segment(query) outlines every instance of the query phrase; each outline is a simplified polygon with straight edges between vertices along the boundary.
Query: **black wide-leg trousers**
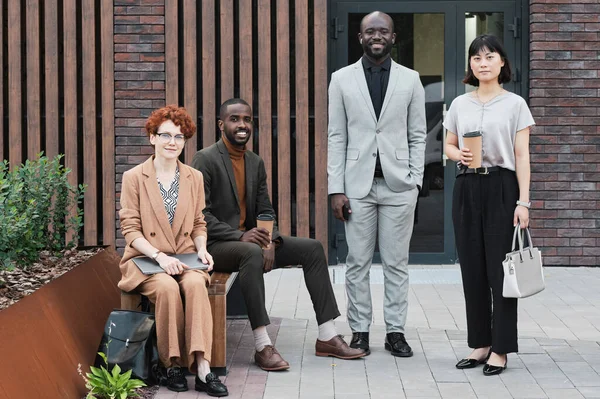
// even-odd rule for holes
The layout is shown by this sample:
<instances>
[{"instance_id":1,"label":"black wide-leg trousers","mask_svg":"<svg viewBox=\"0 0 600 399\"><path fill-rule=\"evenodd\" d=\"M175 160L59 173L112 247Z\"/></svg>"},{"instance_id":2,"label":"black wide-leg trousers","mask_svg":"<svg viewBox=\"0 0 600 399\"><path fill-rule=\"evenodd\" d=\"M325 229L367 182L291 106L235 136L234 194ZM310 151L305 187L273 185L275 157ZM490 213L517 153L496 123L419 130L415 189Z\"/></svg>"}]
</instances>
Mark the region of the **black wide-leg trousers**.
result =
<instances>
[{"instance_id":1,"label":"black wide-leg trousers","mask_svg":"<svg viewBox=\"0 0 600 399\"><path fill-rule=\"evenodd\" d=\"M517 334L517 299L503 297L502 293L504 276L502 262L505 258L506 253L510 252L514 228L513 223L514 212L519 195L518 183L515 172L504 169L486 175L476 174L463 174L458 176L454 185L452 212L457 250L461 269L466 308L469 347L476 348L491 346L495 353L504 354L518 351Z\"/></svg>"}]
</instances>

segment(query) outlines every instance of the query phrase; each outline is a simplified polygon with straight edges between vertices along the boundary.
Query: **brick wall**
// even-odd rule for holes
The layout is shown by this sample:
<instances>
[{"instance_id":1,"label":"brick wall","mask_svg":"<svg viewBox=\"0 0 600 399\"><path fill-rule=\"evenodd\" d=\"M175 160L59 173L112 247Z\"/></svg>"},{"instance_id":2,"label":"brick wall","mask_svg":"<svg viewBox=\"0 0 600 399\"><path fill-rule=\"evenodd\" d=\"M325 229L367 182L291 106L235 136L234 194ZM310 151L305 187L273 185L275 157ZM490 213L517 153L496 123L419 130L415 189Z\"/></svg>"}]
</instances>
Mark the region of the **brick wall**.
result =
<instances>
[{"instance_id":1,"label":"brick wall","mask_svg":"<svg viewBox=\"0 0 600 399\"><path fill-rule=\"evenodd\" d=\"M154 150L148 144L148 140L143 128L146 119L152 110L165 105L165 51L164 0L114 0L115 82L115 149L117 205L118 211L121 186L122 173L147 159ZM122 251L125 243L120 231L117 231L117 248Z\"/></svg>"},{"instance_id":2,"label":"brick wall","mask_svg":"<svg viewBox=\"0 0 600 399\"><path fill-rule=\"evenodd\" d=\"M545 265L598 265L600 258L600 129L600 59L600 4L595 0L530 0L530 106L537 124L531 139L532 187L531 195L534 209L531 213L533 233L537 240L536 245L544 246Z\"/></svg>"},{"instance_id":3,"label":"brick wall","mask_svg":"<svg viewBox=\"0 0 600 399\"><path fill-rule=\"evenodd\" d=\"M530 106L537 123L531 138L532 188L532 226L537 245L542 246L546 265L600 265L600 97L600 4L595 0L530 0ZM117 211L122 173L143 161L152 153L143 129L144 121L152 110L165 105L165 71L164 0L114 0L115 42L115 110ZM125 247L123 237L117 231L117 248Z\"/></svg>"}]
</instances>

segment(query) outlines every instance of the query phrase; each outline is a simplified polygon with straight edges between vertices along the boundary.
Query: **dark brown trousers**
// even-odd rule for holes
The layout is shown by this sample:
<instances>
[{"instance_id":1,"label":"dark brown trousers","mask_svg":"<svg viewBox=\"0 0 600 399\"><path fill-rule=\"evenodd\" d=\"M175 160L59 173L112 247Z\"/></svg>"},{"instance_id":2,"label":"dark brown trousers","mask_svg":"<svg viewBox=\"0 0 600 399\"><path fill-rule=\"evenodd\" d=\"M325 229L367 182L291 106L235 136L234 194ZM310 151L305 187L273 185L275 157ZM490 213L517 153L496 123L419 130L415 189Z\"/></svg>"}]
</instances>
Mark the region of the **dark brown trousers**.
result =
<instances>
[{"instance_id":1,"label":"dark brown trousers","mask_svg":"<svg viewBox=\"0 0 600 399\"><path fill-rule=\"evenodd\" d=\"M209 246L208 250L215 262L215 270L221 272L230 272L239 271L238 278L247 308L252 329L271 324L265 306L265 294L262 249L256 244L237 241L217 241ZM329 276L328 267L322 245L314 239L282 236L283 243L276 248L274 268L295 265L302 266L307 289L310 295L319 325L340 315Z\"/></svg>"}]
</instances>

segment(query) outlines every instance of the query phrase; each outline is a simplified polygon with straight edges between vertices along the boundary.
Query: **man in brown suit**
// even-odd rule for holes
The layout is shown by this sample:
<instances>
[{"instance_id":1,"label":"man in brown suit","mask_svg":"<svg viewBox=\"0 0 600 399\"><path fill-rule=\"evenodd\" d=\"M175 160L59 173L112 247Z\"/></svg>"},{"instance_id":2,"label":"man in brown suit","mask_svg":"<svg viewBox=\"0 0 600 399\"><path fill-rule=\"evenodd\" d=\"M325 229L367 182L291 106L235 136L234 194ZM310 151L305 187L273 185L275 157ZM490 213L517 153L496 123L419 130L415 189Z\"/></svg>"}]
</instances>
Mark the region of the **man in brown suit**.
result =
<instances>
[{"instance_id":1,"label":"man in brown suit","mask_svg":"<svg viewBox=\"0 0 600 399\"><path fill-rule=\"evenodd\" d=\"M256 351L255 361L258 366L267 371L285 370L290 366L279 354L272 344L266 332L266 327L270 322L265 306L264 274L275 268L290 265L302 265L307 288L311 297L319 326L319 336L316 342L316 355L349 359L360 358L366 354L363 350L349 348L345 341L337 334L333 320L340 315L329 277L325 255L321 244L314 239L282 236L275 225L271 237L266 229L256 227L256 217L260 214L275 214L269 198L264 163L259 156L245 148L253 130L252 109L243 99L229 99L221 106L219 125L222 137L217 143L196 153L191 165L203 173L206 205L204 213L208 231L208 249L215 261L215 270L228 272L239 271L238 276L254 334Z\"/></svg>"}]
</instances>

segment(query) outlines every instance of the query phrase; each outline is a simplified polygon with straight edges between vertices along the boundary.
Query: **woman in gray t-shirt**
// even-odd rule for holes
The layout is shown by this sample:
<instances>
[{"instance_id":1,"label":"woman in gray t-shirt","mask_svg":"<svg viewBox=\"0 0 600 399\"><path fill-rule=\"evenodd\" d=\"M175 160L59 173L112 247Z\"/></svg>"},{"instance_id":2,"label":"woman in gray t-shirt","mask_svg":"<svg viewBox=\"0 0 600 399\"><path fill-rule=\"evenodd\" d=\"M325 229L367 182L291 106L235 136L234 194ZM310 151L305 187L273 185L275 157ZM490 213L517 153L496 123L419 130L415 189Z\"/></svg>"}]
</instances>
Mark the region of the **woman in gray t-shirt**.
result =
<instances>
[{"instance_id":1,"label":"woman in gray t-shirt","mask_svg":"<svg viewBox=\"0 0 600 399\"><path fill-rule=\"evenodd\" d=\"M518 350L517 337L517 300L502 296L503 276L502 262L511 248L513 230L518 222L525 229L529 222L529 188L530 184L529 131L534 122L524 98L503 89L501 84L510 81L511 72L506 53L498 39L491 35L481 35L472 42L469 49L468 73L463 82L477 87L476 91L456 97L443 123L448 132L446 143L446 155L459 164L459 173L454 187L452 211L457 249L460 262L465 298L469 346L475 350L455 365L460 369L472 368L484 363L483 375L499 374L506 368L507 354ZM481 155L481 168L470 167L475 155L464 144L465 133L481 134Z\"/></svg>"}]
</instances>

